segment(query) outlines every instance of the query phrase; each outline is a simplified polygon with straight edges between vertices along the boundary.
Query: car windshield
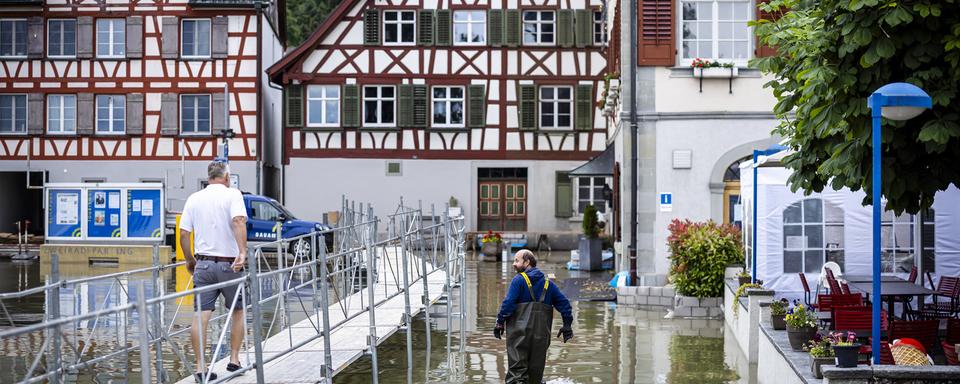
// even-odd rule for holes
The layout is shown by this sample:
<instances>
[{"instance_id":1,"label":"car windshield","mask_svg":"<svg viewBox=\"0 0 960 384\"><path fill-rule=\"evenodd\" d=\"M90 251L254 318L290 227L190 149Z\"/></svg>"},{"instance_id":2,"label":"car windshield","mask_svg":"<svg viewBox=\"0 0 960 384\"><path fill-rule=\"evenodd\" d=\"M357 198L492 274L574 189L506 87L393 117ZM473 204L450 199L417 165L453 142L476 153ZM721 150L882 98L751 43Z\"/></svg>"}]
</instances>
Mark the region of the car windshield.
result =
<instances>
[{"instance_id":1,"label":"car windshield","mask_svg":"<svg viewBox=\"0 0 960 384\"><path fill-rule=\"evenodd\" d=\"M275 200L271 200L271 202L274 206L276 208L285 215L288 220L297 220L297 218L288 210L285 207Z\"/></svg>"}]
</instances>

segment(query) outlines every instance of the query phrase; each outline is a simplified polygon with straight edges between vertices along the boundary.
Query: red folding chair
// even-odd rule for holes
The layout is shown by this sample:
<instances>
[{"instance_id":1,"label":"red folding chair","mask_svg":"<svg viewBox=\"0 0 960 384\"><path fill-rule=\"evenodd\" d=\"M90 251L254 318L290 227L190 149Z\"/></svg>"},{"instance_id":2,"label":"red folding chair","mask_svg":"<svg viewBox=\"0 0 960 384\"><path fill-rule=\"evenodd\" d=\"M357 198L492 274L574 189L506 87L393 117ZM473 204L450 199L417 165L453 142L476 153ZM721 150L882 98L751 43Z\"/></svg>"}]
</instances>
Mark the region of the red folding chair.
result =
<instances>
[{"instance_id":1,"label":"red folding chair","mask_svg":"<svg viewBox=\"0 0 960 384\"><path fill-rule=\"evenodd\" d=\"M907 279L908 282L913 283L915 284L918 276L918 268L915 266L913 266Z\"/></svg>"},{"instance_id":2,"label":"red folding chair","mask_svg":"<svg viewBox=\"0 0 960 384\"><path fill-rule=\"evenodd\" d=\"M894 340L904 338L912 338L917 340L926 348L928 352L935 350L938 344L939 320L916 320L914 321L893 321L890 325L889 340Z\"/></svg>"},{"instance_id":3,"label":"red folding chair","mask_svg":"<svg viewBox=\"0 0 960 384\"><path fill-rule=\"evenodd\" d=\"M942 276L937 285L936 292L933 296L933 302L920 305L921 312L926 313L926 317L952 317L958 313L958 299L960 299L960 278L947 276ZM928 273L928 279L932 281Z\"/></svg>"},{"instance_id":4,"label":"red folding chair","mask_svg":"<svg viewBox=\"0 0 960 384\"><path fill-rule=\"evenodd\" d=\"M843 292L838 282L832 275L832 273L828 273L827 279L831 294L842 294ZM828 268L827 271L831 271Z\"/></svg>"},{"instance_id":5,"label":"red folding chair","mask_svg":"<svg viewBox=\"0 0 960 384\"><path fill-rule=\"evenodd\" d=\"M850 331L863 333L863 332L872 330L872 307L868 306L835 306L833 309L833 330L838 331ZM881 310L881 330L887 330L889 326L887 319L886 311ZM862 333L857 336L865 336Z\"/></svg>"},{"instance_id":6,"label":"red folding chair","mask_svg":"<svg viewBox=\"0 0 960 384\"><path fill-rule=\"evenodd\" d=\"M946 341L942 341L941 346L944 352L948 365L960 365L960 359L958 359L958 355L954 344Z\"/></svg>"},{"instance_id":7,"label":"red folding chair","mask_svg":"<svg viewBox=\"0 0 960 384\"><path fill-rule=\"evenodd\" d=\"M851 292L847 283L845 282L840 282L840 285L842 294L846 295L850 295L852 293Z\"/></svg>"},{"instance_id":8,"label":"red folding chair","mask_svg":"<svg viewBox=\"0 0 960 384\"><path fill-rule=\"evenodd\" d=\"M799 272L798 275L802 284L804 291L804 303L809 307L813 308L817 308L816 304L810 304L811 295L811 291L808 283L803 272Z\"/></svg>"},{"instance_id":9,"label":"red folding chair","mask_svg":"<svg viewBox=\"0 0 960 384\"><path fill-rule=\"evenodd\" d=\"M952 345L960 343L960 319L954 318L948 319L946 332L945 339L946 342Z\"/></svg>"},{"instance_id":10,"label":"red folding chair","mask_svg":"<svg viewBox=\"0 0 960 384\"><path fill-rule=\"evenodd\" d=\"M828 312L832 310L832 306L833 299L832 295L826 294L818 294L817 297L817 310L819 311Z\"/></svg>"}]
</instances>

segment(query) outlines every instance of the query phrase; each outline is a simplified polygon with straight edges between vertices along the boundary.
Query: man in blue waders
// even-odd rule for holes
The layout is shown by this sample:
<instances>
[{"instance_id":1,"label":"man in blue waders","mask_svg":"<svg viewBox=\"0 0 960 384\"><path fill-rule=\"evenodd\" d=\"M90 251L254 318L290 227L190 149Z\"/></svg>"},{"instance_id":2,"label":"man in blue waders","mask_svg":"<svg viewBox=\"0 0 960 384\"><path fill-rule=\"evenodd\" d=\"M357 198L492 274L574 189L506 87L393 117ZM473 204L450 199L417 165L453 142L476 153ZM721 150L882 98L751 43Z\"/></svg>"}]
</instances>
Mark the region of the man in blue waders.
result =
<instances>
[{"instance_id":1,"label":"man in blue waders","mask_svg":"<svg viewBox=\"0 0 960 384\"><path fill-rule=\"evenodd\" d=\"M542 382L547 350L551 341L553 314L554 307L561 313L563 325L556 337L562 337L564 344L573 337L571 326L573 320L571 305L557 285L551 283L537 267L537 260L530 250L522 250L516 253L513 266L518 274L512 280L506 297L501 305L493 335L499 339L506 333L509 368L506 378L507 384L538 384Z\"/></svg>"}]
</instances>

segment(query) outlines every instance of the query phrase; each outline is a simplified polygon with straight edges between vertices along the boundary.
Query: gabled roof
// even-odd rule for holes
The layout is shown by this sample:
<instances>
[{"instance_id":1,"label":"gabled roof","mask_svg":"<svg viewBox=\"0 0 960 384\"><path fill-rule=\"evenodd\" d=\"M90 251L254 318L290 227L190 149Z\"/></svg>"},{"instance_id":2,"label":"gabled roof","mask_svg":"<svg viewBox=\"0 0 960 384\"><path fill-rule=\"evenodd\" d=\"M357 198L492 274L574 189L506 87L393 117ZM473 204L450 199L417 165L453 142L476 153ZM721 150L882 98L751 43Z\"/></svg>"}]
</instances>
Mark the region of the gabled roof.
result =
<instances>
[{"instance_id":1,"label":"gabled roof","mask_svg":"<svg viewBox=\"0 0 960 384\"><path fill-rule=\"evenodd\" d=\"M319 44L322 39L343 17L359 0L342 0L338 5L323 21L317 28L304 42L292 51L288 53L276 63L266 70L271 82L279 85L283 85L282 75L292 64L297 62L300 58L309 53Z\"/></svg>"}]
</instances>

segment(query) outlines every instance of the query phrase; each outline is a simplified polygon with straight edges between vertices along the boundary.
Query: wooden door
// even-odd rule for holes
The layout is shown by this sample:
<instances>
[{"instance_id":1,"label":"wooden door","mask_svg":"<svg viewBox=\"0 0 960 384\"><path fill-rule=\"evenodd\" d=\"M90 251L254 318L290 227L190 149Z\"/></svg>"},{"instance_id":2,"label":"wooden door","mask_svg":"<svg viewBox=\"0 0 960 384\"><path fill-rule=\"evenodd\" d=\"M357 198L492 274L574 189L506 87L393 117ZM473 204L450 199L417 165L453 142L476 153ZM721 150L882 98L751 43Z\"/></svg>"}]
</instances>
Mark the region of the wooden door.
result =
<instances>
[{"instance_id":1,"label":"wooden door","mask_svg":"<svg viewBox=\"0 0 960 384\"><path fill-rule=\"evenodd\" d=\"M479 182L478 221L478 230L483 231L491 230L496 231L526 231L527 185L525 180L487 180Z\"/></svg>"}]
</instances>

